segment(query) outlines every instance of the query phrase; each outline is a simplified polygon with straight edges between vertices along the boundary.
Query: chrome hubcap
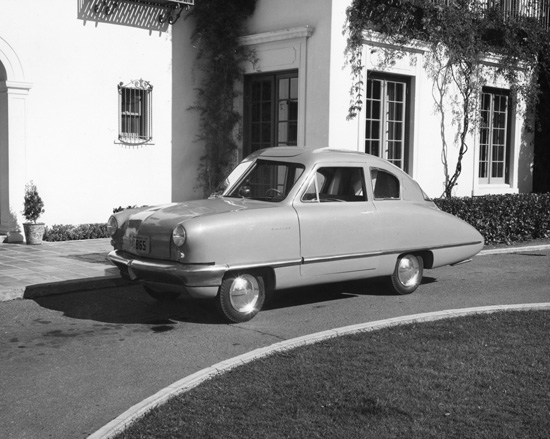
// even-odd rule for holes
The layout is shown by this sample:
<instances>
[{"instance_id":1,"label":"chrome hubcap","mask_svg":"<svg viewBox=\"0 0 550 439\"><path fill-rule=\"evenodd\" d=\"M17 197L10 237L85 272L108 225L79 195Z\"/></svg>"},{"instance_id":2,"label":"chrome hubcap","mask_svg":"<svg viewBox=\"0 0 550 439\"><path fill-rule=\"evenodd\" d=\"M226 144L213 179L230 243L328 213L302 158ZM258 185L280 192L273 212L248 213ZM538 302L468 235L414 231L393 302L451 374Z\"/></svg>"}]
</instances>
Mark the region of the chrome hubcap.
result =
<instances>
[{"instance_id":1,"label":"chrome hubcap","mask_svg":"<svg viewBox=\"0 0 550 439\"><path fill-rule=\"evenodd\" d=\"M417 258L409 256L404 256L399 262L397 273L399 281L402 285L406 287L410 287L415 285L419 282L420 268L419 263Z\"/></svg>"},{"instance_id":2,"label":"chrome hubcap","mask_svg":"<svg viewBox=\"0 0 550 439\"><path fill-rule=\"evenodd\" d=\"M259 297L259 285L257 279L253 276L245 274L234 279L231 285L229 293L231 305L237 311L243 313L248 313L253 311Z\"/></svg>"}]
</instances>

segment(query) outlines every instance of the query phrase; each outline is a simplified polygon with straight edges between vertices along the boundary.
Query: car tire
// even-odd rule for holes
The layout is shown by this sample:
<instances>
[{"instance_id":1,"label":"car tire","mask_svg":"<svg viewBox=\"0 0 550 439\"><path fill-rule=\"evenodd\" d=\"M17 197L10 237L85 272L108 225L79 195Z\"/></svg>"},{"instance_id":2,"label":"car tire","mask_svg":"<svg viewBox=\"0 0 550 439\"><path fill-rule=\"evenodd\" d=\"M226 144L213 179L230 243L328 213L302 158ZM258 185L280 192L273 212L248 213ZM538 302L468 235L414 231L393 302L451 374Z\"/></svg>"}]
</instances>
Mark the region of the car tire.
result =
<instances>
[{"instance_id":1,"label":"car tire","mask_svg":"<svg viewBox=\"0 0 550 439\"><path fill-rule=\"evenodd\" d=\"M149 296L158 301L163 302L176 300L180 295L181 293L174 291L162 291L148 286L144 286L145 291L147 292Z\"/></svg>"},{"instance_id":2,"label":"car tire","mask_svg":"<svg viewBox=\"0 0 550 439\"><path fill-rule=\"evenodd\" d=\"M396 264L393 274L391 276L391 283L395 292L401 295L409 294L415 291L421 283L423 275L423 260L421 256L411 254L407 254L398 258Z\"/></svg>"},{"instance_id":3,"label":"car tire","mask_svg":"<svg viewBox=\"0 0 550 439\"><path fill-rule=\"evenodd\" d=\"M245 273L231 273L225 277L219 289L216 304L220 312L229 322L238 323L249 321L261 310L265 300L265 285L262 277L252 273L247 272Z\"/></svg>"}]
</instances>

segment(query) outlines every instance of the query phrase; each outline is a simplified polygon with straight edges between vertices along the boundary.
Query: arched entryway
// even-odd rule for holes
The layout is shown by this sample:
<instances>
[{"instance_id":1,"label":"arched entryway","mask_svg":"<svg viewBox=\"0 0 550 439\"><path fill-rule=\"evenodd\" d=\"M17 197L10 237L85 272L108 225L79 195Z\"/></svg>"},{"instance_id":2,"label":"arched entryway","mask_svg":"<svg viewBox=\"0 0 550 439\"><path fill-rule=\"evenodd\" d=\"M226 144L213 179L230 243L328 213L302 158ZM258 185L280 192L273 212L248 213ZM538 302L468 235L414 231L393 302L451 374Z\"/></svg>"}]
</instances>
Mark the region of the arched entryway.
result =
<instances>
[{"instance_id":1,"label":"arched entryway","mask_svg":"<svg viewBox=\"0 0 550 439\"><path fill-rule=\"evenodd\" d=\"M27 138L27 111L29 91L32 85L26 81L22 64L16 52L5 40L0 37L0 233L14 232L21 224L21 213L26 174L26 165L25 158Z\"/></svg>"}]
</instances>

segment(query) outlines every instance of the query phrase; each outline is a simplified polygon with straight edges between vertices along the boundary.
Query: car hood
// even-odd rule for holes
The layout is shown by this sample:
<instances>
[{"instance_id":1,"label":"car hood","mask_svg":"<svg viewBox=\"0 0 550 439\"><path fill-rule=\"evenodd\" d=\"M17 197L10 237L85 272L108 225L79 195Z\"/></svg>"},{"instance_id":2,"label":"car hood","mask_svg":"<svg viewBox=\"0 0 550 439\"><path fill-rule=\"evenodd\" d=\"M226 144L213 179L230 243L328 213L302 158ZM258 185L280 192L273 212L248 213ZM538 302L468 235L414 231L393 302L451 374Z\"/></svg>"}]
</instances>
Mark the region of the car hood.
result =
<instances>
[{"instance_id":1,"label":"car hood","mask_svg":"<svg viewBox=\"0 0 550 439\"><path fill-rule=\"evenodd\" d=\"M190 219L206 215L220 214L250 209L267 208L275 206L273 204L242 199L214 198L213 199L199 200L152 207L130 215L128 227L133 229L142 233L154 232L160 229L166 232L171 232L180 223Z\"/></svg>"},{"instance_id":2,"label":"car hood","mask_svg":"<svg viewBox=\"0 0 550 439\"><path fill-rule=\"evenodd\" d=\"M147 256L152 258L171 259L171 239L173 229L180 223L200 217L222 214L246 210L273 208L278 204L244 199L212 198L213 199L199 200L144 208L131 213L127 212L128 216L123 226L123 233L121 245L123 250L134 253L133 240L136 236L147 236L150 240L151 248Z\"/></svg>"}]
</instances>

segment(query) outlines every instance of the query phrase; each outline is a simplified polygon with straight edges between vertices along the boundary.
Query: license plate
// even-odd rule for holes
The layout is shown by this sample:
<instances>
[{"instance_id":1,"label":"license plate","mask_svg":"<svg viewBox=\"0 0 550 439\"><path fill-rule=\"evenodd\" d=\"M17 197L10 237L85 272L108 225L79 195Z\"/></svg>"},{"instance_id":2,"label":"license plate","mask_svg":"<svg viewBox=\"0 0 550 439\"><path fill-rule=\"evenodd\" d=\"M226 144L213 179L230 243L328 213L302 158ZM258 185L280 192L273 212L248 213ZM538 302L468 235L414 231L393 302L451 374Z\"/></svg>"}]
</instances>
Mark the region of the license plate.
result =
<instances>
[{"instance_id":1,"label":"license plate","mask_svg":"<svg viewBox=\"0 0 550 439\"><path fill-rule=\"evenodd\" d=\"M149 237L145 236L142 236L136 235L131 238L131 246L133 250L137 253L142 254L148 254L150 251L150 241Z\"/></svg>"}]
</instances>

